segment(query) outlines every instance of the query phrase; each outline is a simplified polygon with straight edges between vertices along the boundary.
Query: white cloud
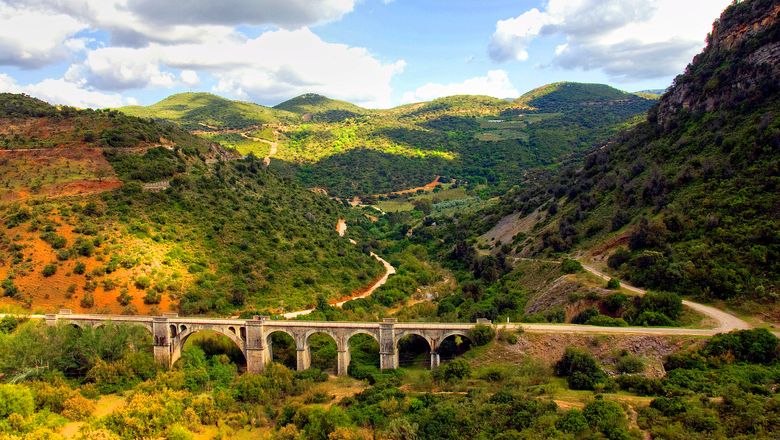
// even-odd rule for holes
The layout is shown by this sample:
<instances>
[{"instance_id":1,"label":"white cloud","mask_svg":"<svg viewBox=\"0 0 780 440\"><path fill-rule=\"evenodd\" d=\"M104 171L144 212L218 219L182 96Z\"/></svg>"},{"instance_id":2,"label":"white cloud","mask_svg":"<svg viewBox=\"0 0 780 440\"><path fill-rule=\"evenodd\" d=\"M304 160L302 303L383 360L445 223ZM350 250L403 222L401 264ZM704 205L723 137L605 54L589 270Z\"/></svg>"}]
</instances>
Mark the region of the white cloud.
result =
<instances>
[{"instance_id":1,"label":"white cloud","mask_svg":"<svg viewBox=\"0 0 780 440\"><path fill-rule=\"evenodd\" d=\"M253 39L231 39L206 43L172 44L166 45L152 44L143 48L102 48L89 52L84 62L70 69L67 78L72 81L82 81L91 86L106 90L119 90L151 86L172 86L177 80L165 69L184 69L179 79L186 85L191 85L190 79L198 79L198 72L207 72L217 79L215 91L264 103L275 103L298 94L314 92L372 107L389 106L391 97L390 81L393 76L402 71L405 63L401 60L384 64L365 49L325 42L306 27L293 31L285 30L269 31Z\"/></svg>"},{"instance_id":2,"label":"white cloud","mask_svg":"<svg viewBox=\"0 0 780 440\"><path fill-rule=\"evenodd\" d=\"M8 75L0 73L0 92L23 93L43 100L53 104L67 105L82 108L95 108L118 107L126 104L137 103L133 98L124 98L116 93L104 93L86 88L79 84L62 79L45 79L37 83L26 85L20 85Z\"/></svg>"},{"instance_id":3,"label":"white cloud","mask_svg":"<svg viewBox=\"0 0 780 440\"><path fill-rule=\"evenodd\" d=\"M185 69L180 72L180 79L182 83L190 87L197 86L200 82L198 74L193 70Z\"/></svg>"},{"instance_id":4,"label":"white cloud","mask_svg":"<svg viewBox=\"0 0 780 440\"><path fill-rule=\"evenodd\" d=\"M512 84L507 73L503 70L491 70L484 76L471 78L459 83L440 84L436 83L429 83L422 86L411 92L404 93L402 97L402 102L407 103L424 101L428 101L437 98L446 96L467 94L468 95L485 95L500 98L516 97L520 94Z\"/></svg>"},{"instance_id":5,"label":"white cloud","mask_svg":"<svg viewBox=\"0 0 780 440\"><path fill-rule=\"evenodd\" d=\"M4 92L19 93L19 89L16 82L13 78L6 74L0 73L0 92Z\"/></svg>"},{"instance_id":6,"label":"white cloud","mask_svg":"<svg viewBox=\"0 0 780 440\"><path fill-rule=\"evenodd\" d=\"M68 15L47 11L40 11L16 8L0 0L0 65L14 65L26 68L37 68L64 59L72 52L81 48L79 41L70 38L76 33L86 28L86 24L79 20Z\"/></svg>"},{"instance_id":7,"label":"white cloud","mask_svg":"<svg viewBox=\"0 0 780 440\"><path fill-rule=\"evenodd\" d=\"M154 87L171 87L176 84L175 76L168 72L161 71L158 61L162 47L155 45L151 45L145 48L125 48L115 47L101 48L88 52L83 63L71 67L65 77L75 81L83 81L95 87L105 90L123 90L135 88Z\"/></svg>"},{"instance_id":8,"label":"white cloud","mask_svg":"<svg viewBox=\"0 0 780 440\"><path fill-rule=\"evenodd\" d=\"M289 28L295 28L335 20L352 11L356 0L219 0L189 0L184 4L174 1L146 0L127 0L127 9L150 21L167 25L174 24L190 25L207 24L229 25L248 24L260 25L273 24Z\"/></svg>"},{"instance_id":9,"label":"white cloud","mask_svg":"<svg viewBox=\"0 0 780 440\"><path fill-rule=\"evenodd\" d=\"M675 0L550 0L543 11L532 9L514 18L498 21L488 48L491 59L500 62L511 60L525 61L528 57L527 49L533 40L548 35L565 36L566 42L556 46L553 63L569 69L600 69L616 80L630 80L668 76L678 73L705 44L705 38L713 22L731 0L689 0L682 2Z\"/></svg>"}]
</instances>

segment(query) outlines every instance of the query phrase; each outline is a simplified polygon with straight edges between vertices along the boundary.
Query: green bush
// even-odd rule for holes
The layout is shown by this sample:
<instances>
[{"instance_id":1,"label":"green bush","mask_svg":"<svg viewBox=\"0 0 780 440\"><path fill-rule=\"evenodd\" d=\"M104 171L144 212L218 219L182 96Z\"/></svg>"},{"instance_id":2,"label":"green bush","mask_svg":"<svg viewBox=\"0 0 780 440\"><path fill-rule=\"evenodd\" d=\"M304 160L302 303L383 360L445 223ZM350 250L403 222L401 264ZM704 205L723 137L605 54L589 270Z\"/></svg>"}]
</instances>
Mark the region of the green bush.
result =
<instances>
[{"instance_id":1,"label":"green bush","mask_svg":"<svg viewBox=\"0 0 780 440\"><path fill-rule=\"evenodd\" d=\"M74 267L73 272L80 275L84 274L86 270L86 266L83 262L79 261L78 263L77 261Z\"/></svg>"},{"instance_id":2,"label":"green bush","mask_svg":"<svg viewBox=\"0 0 780 440\"><path fill-rule=\"evenodd\" d=\"M432 376L436 381L443 382L454 382L469 377L471 374L471 368L467 362L461 359L455 359L438 367L431 372Z\"/></svg>"},{"instance_id":3,"label":"green bush","mask_svg":"<svg viewBox=\"0 0 780 440\"><path fill-rule=\"evenodd\" d=\"M642 373L645 368L645 363L640 357L628 354L620 357L617 362L616 365L617 370L621 373L627 374L631 374Z\"/></svg>"},{"instance_id":4,"label":"green bush","mask_svg":"<svg viewBox=\"0 0 780 440\"><path fill-rule=\"evenodd\" d=\"M562 273L567 274L571 274L581 272L584 270L580 262L567 258L562 261L560 269Z\"/></svg>"},{"instance_id":5,"label":"green bush","mask_svg":"<svg viewBox=\"0 0 780 440\"><path fill-rule=\"evenodd\" d=\"M80 301L80 303L81 307L86 308L90 308L94 306L94 294L90 291L85 291L83 296Z\"/></svg>"},{"instance_id":6,"label":"green bush","mask_svg":"<svg viewBox=\"0 0 780 440\"><path fill-rule=\"evenodd\" d=\"M623 410L617 403L599 398L588 404L583 410L583 414L589 425L594 429L602 433L610 440L627 439L631 438L628 433L628 421Z\"/></svg>"},{"instance_id":7,"label":"green bush","mask_svg":"<svg viewBox=\"0 0 780 440\"><path fill-rule=\"evenodd\" d=\"M43 267L42 274L45 277L49 277L55 274L57 270L57 268L56 264L48 264Z\"/></svg>"},{"instance_id":8,"label":"green bush","mask_svg":"<svg viewBox=\"0 0 780 440\"><path fill-rule=\"evenodd\" d=\"M10 415L15 413L25 417L29 416L34 411L34 401L32 393L24 385L0 384L0 420L7 418Z\"/></svg>"},{"instance_id":9,"label":"green bush","mask_svg":"<svg viewBox=\"0 0 780 440\"><path fill-rule=\"evenodd\" d=\"M628 323L624 319L620 318L614 318L604 315L597 315L589 319L584 323L587 325L606 327L627 327Z\"/></svg>"},{"instance_id":10,"label":"green bush","mask_svg":"<svg viewBox=\"0 0 780 440\"><path fill-rule=\"evenodd\" d=\"M489 343L495 338L496 332L492 326L483 324L476 324L469 332L469 338L476 346L480 346L485 345Z\"/></svg>"},{"instance_id":11,"label":"green bush","mask_svg":"<svg viewBox=\"0 0 780 440\"><path fill-rule=\"evenodd\" d=\"M606 286L607 289L615 290L620 288L620 281L615 278L610 278L607 283Z\"/></svg>"},{"instance_id":12,"label":"green bush","mask_svg":"<svg viewBox=\"0 0 780 440\"><path fill-rule=\"evenodd\" d=\"M571 347L567 347L563 356L555 365L555 374L559 376L567 378L567 382L572 389L578 389L593 390L597 384L605 382L607 377L595 358L589 353L583 350Z\"/></svg>"}]
</instances>

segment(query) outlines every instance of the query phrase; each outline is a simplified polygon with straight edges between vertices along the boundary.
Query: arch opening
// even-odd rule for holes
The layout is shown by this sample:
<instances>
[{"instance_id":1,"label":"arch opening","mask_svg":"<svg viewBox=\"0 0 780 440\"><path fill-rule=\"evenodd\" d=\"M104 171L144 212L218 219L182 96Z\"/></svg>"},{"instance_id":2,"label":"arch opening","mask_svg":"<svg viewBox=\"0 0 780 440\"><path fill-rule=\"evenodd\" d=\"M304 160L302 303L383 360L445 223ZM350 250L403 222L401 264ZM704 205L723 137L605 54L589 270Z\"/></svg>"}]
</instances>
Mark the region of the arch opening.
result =
<instances>
[{"instance_id":1,"label":"arch opening","mask_svg":"<svg viewBox=\"0 0 780 440\"><path fill-rule=\"evenodd\" d=\"M267 335L266 342L269 352L269 356L271 361L278 363L292 370L296 370L297 360L297 353L296 344L293 336L282 330L276 330Z\"/></svg>"},{"instance_id":2,"label":"arch opening","mask_svg":"<svg viewBox=\"0 0 780 440\"><path fill-rule=\"evenodd\" d=\"M417 334L407 334L400 338L397 345L398 359L398 366L408 368L430 368L430 354L431 346L427 339Z\"/></svg>"},{"instance_id":3,"label":"arch opening","mask_svg":"<svg viewBox=\"0 0 780 440\"><path fill-rule=\"evenodd\" d=\"M348 375L358 379L365 379L374 374L379 372L380 364L379 341L372 335L362 333L358 333L353 335L348 339L347 343L349 351L348 358L349 365L347 369Z\"/></svg>"},{"instance_id":4,"label":"arch opening","mask_svg":"<svg viewBox=\"0 0 780 440\"><path fill-rule=\"evenodd\" d=\"M322 332L315 332L308 335L306 342L306 347L308 348L309 366L333 374L337 374L338 354L338 349L336 340L329 334Z\"/></svg>"},{"instance_id":5,"label":"arch opening","mask_svg":"<svg viewBox=\"0 0 780 440\"><path fill-rule=\"evenodd\" d=\"M439 344L438 351L440 362L444 363L452 360L470 350L473 346L472 341L464 334L452 334L445 337Z\"/></svg>"},{"instance_id":6,"label":"arch opening","mask_svg":"<svg viewBox=\"0 0 780 440\"><path fill-rule=\"evenodd\" d=\"M174 352L172 361L175 366L182 368L189 366L205 366L209 368L218 368L218 365L233 365L236 371L245 371L247 364L245 356L238 343L225 334L212 330L203 329L180 335L181 339L179 352Z\"/></svg>"}]
</instances>

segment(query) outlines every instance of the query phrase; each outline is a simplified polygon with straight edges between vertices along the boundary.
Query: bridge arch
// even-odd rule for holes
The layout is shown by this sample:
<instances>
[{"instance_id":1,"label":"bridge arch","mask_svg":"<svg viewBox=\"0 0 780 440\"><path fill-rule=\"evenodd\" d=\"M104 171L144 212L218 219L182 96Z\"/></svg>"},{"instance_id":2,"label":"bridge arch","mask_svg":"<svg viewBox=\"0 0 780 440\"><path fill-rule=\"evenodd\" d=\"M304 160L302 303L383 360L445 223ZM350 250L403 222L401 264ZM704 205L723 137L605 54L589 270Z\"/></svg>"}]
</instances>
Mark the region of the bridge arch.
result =
<instances>
[{"instance_id":1,"label":"bridge arch","mask_svg":"<svg viewBox=\"0 0 780 440\"><path fill-rule=\"evenodd\" d=\"M277 362L291 369L297 369L297 362L298 338L293 332L283 328L271 328L264 335L264 345L267 349L262 362L266 363Z\"/></svg>"},{"instance_id":2,"label":"bridge arch","mask_svg":"<svg viewBox=\"0 0 780 440\"><path fill-rule=\"evenodd\" d=\"M170 366L174 365L182 356L182 351L187 340L194 334L205 332L211 332L226 337L234 343L240 350L246 361L246 350L244 341L235 334L224 328L217 327L213 328L201 328L193 326L183 332L172 338L171 351Z\"/></svg>"}]
</instances>

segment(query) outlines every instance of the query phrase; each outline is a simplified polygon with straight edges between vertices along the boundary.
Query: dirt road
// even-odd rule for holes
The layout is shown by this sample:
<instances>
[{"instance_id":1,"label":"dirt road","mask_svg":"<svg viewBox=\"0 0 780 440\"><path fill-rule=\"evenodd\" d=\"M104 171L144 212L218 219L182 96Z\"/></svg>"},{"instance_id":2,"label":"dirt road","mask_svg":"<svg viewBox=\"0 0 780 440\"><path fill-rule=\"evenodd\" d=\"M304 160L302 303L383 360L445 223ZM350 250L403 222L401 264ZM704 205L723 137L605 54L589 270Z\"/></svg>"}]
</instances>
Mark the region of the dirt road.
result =
<instances>
[{"instance_id":1,"label":"dirt road","mask_svg":"<svg viewBox=\"0 0 780 440\"><path fill-rule=\"evenodd\" d=\"M348 298L344 298L337 302L331 303L331 305L340 308L347 302L356 299L368 297L377 289L386 283L390 275L395 274L396 272L395 268L388 262L376 254L371 251L371 256L373 257L383 264L385 271L384 275L367 288L359 293ZM290 319L309 314L316 309L313 308L286 313L282 315L285 319Z\"/></svg>"},{"instance_id":2,"label":"dirt road","mask_svg":"<svg viewBox=\"0 0 780 440\"><path fill-rule=\"evenodd\" d=\"M688 307L716 321L719 325L714 329L720 332L726 332L738 329L747 329L752 327L749 323L733 315L714 307L686 300L682 300L683 305ZM585 270L605 280L610 280L610 276L591 266L581 262L582 265ZM621 282L620 284L622 288L640 295L647 294L646 290Z\"/></svg>"}]
</instances>

